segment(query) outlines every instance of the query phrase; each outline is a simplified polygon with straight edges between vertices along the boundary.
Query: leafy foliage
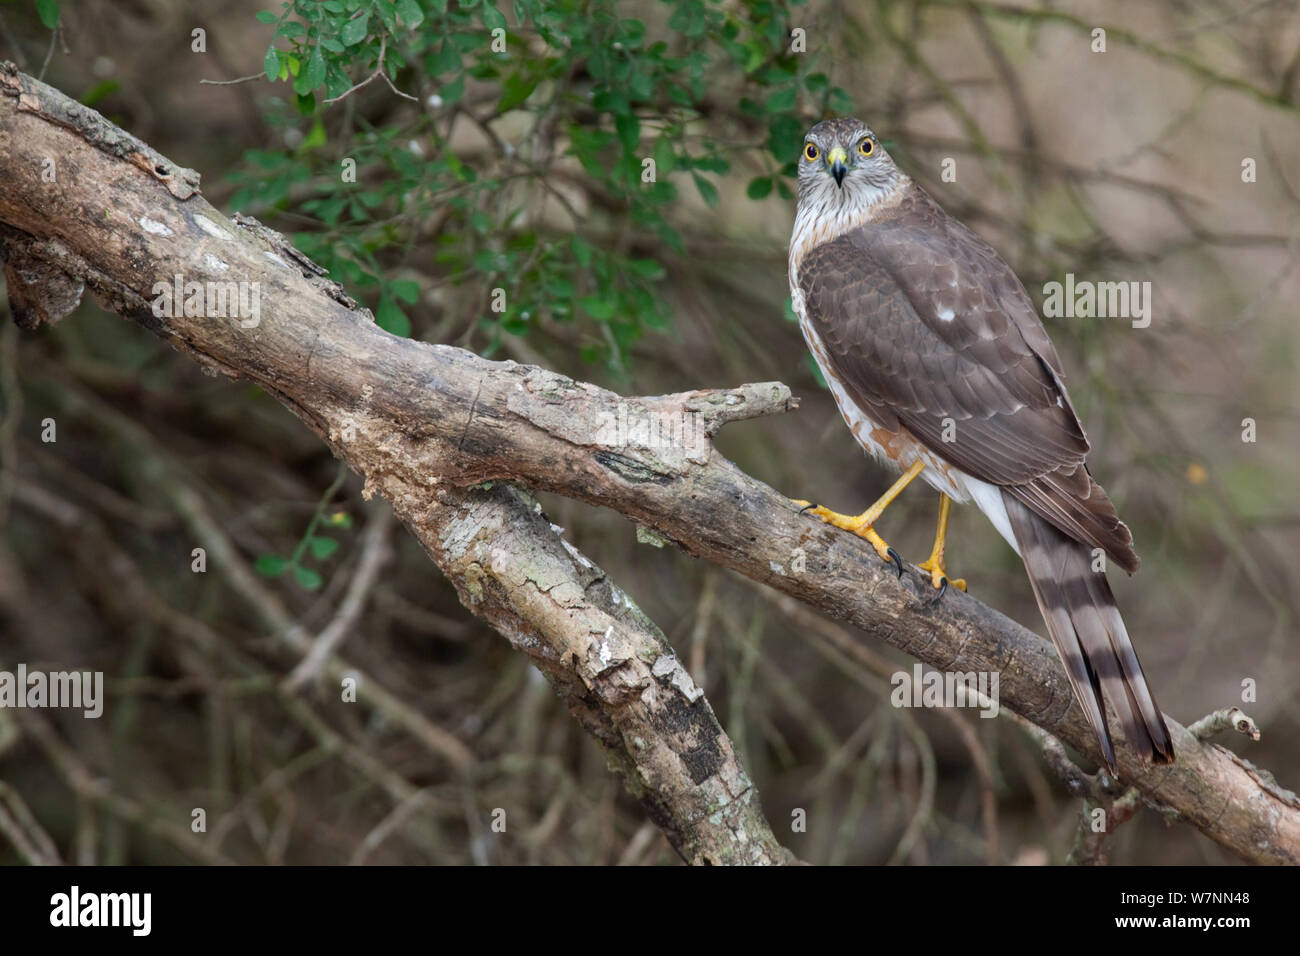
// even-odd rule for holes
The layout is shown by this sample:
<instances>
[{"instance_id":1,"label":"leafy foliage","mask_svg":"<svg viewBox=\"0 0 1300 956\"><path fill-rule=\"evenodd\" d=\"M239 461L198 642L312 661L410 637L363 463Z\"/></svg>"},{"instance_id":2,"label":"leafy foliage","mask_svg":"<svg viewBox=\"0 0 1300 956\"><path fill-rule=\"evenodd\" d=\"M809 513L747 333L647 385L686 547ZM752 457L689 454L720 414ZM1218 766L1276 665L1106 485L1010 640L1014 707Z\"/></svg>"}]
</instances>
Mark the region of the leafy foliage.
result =
<instances>
[{"instance_id":1,"label":"leafy foliage","mask_svg":"<svg viewBox=\"0 0 1300 956\"><path fill-rule=\"evenodd\" d=\"M507 334L530 335L540 329L576 326L584 357L624 368L628 347L649 328L664 328L670 320L659 287L667 273L655 253L683 254L683 186L712 208L722 200L716 179L729 174L740 151L767 171L747 184L750 199L791 198L794 160L808 117L851 109L849 96L816 69L816 55L791 51L792 1L748 0L739 6L703 0L665 0L656 6L596 0L515 0L507 9L492 0L295 0L257 17L274 29L264 60L265 77L291 86L294 110L270 110L270 121L291 132L289 151L249 151L232 205L306 214L315 224L294 239L340 281L373 297L378 323L397 334L423 331L421 281L460 288L464 305L449 306L445 334L466 326L487 353ZM368 99L389 108L378 121L360 110L330 109L325 101L361 95L364 82ZM486 146L475 153L464 149L466 124ZM340 181L344 161L355 162L356 182Z\"/></svg>"}]
</instances>

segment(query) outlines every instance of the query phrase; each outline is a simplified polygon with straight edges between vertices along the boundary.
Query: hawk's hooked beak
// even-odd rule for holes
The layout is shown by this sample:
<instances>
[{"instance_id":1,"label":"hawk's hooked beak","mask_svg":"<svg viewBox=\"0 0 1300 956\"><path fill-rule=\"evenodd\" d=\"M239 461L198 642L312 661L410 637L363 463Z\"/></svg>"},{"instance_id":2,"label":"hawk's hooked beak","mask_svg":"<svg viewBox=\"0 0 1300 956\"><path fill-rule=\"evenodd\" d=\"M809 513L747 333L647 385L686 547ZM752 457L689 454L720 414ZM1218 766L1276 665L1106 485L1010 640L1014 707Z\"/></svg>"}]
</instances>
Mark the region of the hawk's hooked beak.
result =
<instances>
[{"instance_id":1,"label":"hawk's hooked beak","mask_svg":"<svg viewBox=\"0 0 1300 956\"><path fill-rule=\"evenodd\" d=\"M847 163L847 153L842 147L836 147L827 152L827 162L831 173L834 177L838 185L841 189L843 180L848 170Z\"/></svg>"}]
</instances>

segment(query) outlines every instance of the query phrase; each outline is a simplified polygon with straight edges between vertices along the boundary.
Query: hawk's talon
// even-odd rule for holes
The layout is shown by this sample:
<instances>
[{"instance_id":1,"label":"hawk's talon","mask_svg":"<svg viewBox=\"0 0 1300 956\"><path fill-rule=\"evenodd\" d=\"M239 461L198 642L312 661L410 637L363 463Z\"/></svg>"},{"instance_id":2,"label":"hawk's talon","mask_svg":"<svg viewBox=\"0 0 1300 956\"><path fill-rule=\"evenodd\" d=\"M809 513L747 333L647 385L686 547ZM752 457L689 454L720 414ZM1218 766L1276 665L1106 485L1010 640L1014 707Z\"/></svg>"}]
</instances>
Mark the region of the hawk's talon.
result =
<instances>
[{"instance_id":1,"label":"hawk's talon","mask_svg":"<svg viewBox=\"0 0 1300 956\"><path fill-rule=\"evenodd\" d=\"M919 570L929 572L932 586L936 589L945 589L949 584L961 591L967 591L967 586L964 579L949 579L946 575L946 570L943 565L941 551L937 558L935 554L925 561L917 566Z\"/></svg>"},{"instance_id":2,"label":"hawk's talon","mask_svg":"<svg viewBox=\"0 0 1300 956\"><path fill-rule=\"evenodd\" d=\"M902 558L894 548L890 546L887 551L888 557L888 561L893 564L896 569L897 576L900 580L904 570Z\"/></svg>"},{"instance_id":3,"label":"hawk's talon","mask_svg":"<svg viewBox=\"0 0 1300 956\"><path fill-rule=\"evenodd\" d=\"M927 603L927 608L934 608L941 602L948 588L949 581L946 577L942 579L941 586L934 598Z\"/></svg>"}]
</instances>

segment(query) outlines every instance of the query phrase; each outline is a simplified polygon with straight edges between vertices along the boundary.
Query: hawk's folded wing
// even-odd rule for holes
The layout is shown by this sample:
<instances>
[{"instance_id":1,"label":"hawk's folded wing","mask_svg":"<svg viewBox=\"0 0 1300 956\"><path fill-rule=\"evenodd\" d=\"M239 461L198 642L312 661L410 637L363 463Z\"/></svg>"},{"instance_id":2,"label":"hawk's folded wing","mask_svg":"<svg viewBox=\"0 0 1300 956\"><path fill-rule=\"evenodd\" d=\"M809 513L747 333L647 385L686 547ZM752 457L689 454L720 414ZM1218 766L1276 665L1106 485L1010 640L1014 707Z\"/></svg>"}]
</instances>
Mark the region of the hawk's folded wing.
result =
<instances>
[{"instance_id":1,"label":"hawk's folded wing","mask_svg":"<svg viewBox=\"0 0 1300 956\"><path fill-rule=\"evenodd\" d=\"M812 248L799 262L798 279L807 313L845 390L881 425L895 431L900 423L931 451L973 477L1003 488L1072 539L1103 548L1124 570L1135 571L1139 563L1130 534L1103 490L1091 478L1084 462L1090 446L1063 384L1060 361L1019 278L995 250L918 190L868 225ZM953 422L952 441L943 441L947 418Z\"/></svg>"}]
</instances>

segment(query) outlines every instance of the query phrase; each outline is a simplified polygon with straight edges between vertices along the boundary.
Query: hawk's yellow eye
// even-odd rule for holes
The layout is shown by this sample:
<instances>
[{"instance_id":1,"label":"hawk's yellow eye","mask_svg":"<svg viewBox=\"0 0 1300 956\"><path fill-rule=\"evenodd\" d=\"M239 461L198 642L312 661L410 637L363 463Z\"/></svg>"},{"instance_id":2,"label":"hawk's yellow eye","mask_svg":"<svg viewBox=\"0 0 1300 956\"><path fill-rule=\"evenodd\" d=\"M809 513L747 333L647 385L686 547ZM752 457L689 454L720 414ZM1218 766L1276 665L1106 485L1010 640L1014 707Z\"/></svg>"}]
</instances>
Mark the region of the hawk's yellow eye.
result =
<instances>
[{"instance_id":1,"label":"hawk's yellow eye","mask_svg":"<svg viewBox=\"0 0 1300 956\"><path fill-rule=\"evenodd\" d=\"M805 145L804 154L805 158L809 161L815 161L819 156L819 149L814 143L810 142Z\"/></svg>"},{"instance_id":2,"label":"hawk's yellow eye","mask_svg":"<svg viewBox=\"0 0 1300 956\"><path fill-rule=\"evenodd\" d=\"M859 144L859 153L865 157L871 155L873 151L873 143L869 137L864 137Z\"/></svg>"}]
</instances>

